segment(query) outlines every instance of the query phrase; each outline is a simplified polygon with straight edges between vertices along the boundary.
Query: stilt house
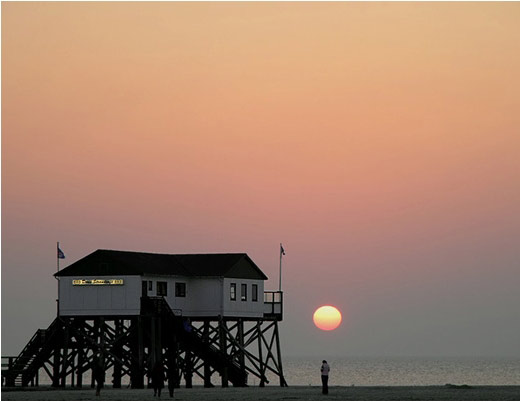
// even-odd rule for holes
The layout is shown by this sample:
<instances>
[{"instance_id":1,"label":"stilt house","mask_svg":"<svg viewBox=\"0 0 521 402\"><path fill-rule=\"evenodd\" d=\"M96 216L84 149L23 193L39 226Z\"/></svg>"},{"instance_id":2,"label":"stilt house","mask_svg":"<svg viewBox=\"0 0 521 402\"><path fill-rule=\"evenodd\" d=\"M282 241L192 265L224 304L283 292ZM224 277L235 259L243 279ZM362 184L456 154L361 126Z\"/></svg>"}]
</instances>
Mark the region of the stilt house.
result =
<instances>
[{"instance_id":1,"label":"stilt house","mask_svg":"<svg viewBox=\"0 0 521 402\"><path fill-rule=\"evenodd\" d=\"M282 291L264 291L264 281L268 278L246 254L160 254L107 250L97 250L55 274L59 282L58 315L47 329L39 329L17 357L12 357L2 370L2 378L8 386L39 385L39 371L44 370L51 379L53 386L65 386L68 378L71 386L82 387L83 375L93 367L93 361L99 357L105 360L105 369L111 369L113 388L121 387L122 379L127 378L133 388L142 388L151 369L158 362L164 363L170 384L179 388L183 377L187 387L192 387L192 376L199 376L205 385L211 387L216 375L220 377L223 388L230 382L235 386L247 386L249 375L257 378L260 387L269 382L269 375L278 377L281 386L287 386L283 375L278 326L283 314Z\"/></svg>"},{"instance_id":2,"label":"stilt house","mask_svg":"<svg viewBox=\"0 0 521 402\"><path fill-rule=\"evenodd\" d=\"M98 315L125 316L139 315L141 310L141 297L163 297L175 314L190 318L212 317L261 318L266 314L282 314L281 304L264 303L264 282L268 278L246 254L160 254L106 250L98 250L55 274L59 281L59 316L94 316Z\"/></svg>"}]
</instances>

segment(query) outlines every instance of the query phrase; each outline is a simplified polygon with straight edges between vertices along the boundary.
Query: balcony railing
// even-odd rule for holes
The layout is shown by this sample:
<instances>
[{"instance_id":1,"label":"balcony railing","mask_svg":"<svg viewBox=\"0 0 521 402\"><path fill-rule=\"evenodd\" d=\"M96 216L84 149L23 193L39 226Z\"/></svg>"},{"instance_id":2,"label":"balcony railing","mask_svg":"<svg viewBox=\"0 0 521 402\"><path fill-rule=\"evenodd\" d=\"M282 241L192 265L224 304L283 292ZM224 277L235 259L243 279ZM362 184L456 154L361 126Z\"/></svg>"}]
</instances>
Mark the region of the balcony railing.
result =
<instances>
[{"instance_id":1,"label":"balcony railing","mask_svg":"<svg viewBox=\"0 0 521 402\"><path fill-rule=\"evenodd\" d=\"M283 291L264 291L264 318L270 318L275 319L279 321L282 320L283 312Z\"/></svg>"}]
</instances>

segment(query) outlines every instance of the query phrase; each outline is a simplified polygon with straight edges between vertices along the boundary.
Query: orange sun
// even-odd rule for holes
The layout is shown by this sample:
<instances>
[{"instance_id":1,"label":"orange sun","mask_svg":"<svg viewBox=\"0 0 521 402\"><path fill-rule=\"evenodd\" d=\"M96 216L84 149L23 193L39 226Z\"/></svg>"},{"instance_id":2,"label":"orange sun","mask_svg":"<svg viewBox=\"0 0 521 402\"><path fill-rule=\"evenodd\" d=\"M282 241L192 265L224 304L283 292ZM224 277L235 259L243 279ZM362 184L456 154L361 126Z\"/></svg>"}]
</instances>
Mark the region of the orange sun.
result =
<instances>
[{"instance_id":1,"label":"orange sun","mask_svg":"<svg viewBox=\"0 0 521 402\"><path fill-rule=\"evenodd\" d=\"M328 331L336 329L340 324L342 320L342 316L339 310L332 306L327 305L319 307L314 313L313 318L314 324L320 329Z\"/></svg>"}]
</instances>

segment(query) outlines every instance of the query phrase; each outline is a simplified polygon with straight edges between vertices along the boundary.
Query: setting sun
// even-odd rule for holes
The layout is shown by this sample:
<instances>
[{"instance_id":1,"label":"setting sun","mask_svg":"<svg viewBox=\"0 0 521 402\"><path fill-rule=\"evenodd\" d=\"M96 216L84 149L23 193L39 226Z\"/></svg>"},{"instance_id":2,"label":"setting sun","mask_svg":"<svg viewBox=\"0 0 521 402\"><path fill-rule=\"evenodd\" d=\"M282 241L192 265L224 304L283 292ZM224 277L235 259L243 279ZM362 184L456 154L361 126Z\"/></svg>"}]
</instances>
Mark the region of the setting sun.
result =
<instances>
[{"instance_id":1,"label":"setting sun","mask_svg":"<svg viewBox=\"0 0 521 402\"><path fill-rule=\"evenodd\" d=\"M342 320L342 316L339 310L332 306L327 305L318 308L315 312L313 316L313 321L316 326L320 329L328 331L336 329L340 324Z\"/></svg>"}]
</instances>

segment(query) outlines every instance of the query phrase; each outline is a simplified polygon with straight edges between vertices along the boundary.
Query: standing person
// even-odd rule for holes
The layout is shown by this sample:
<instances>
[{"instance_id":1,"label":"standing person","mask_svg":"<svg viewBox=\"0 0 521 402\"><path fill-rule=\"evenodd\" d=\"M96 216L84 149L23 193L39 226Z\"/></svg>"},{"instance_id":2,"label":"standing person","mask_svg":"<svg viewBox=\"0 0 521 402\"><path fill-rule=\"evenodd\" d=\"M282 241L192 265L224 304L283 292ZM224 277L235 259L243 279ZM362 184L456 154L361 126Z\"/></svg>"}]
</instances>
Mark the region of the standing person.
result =
<instances>
[{"instance_id":1,"label":"standing person","mask_svg":"<svg viewBox=\"0 0 521 402\"><path fill-rule=\"evenodd\" d=\"M96 383L96 396L100 398L100 392L104 385L105 377L105 371L104 358L102 352L93 360L93 376Z\"/></svg>"},{"instance_id":2,"label":"standing person","mask_svg":"<svg viewBox=\"0 0 521 402\"><path fill-rule=\"evenodd\" d=\"M174 391L176 380L176 375L172 362L169 362L168 368L167 371L167 375L169 394L172 399L174 396Z\"/></svg>"},{"instance_id":3,"label":"standing person","mask_svg":"<svg viewBox=\"0 0 521 402\"><path fill-rule=\"evenodd\" d=\"M322 389L322 394L328 394L328 381L330 368L326 360L323 360L322 363L321 369Z\"/></svg>"},{"instance_id":4,"label":"standing person","mask_svg":"<svg viewBox=\"0 0 521 402\"><path fill-rule=\"evenodd\" d=\"M164 378L165 376L164 367L160 359L155 364L152 371L152 385L154 389L154 396L156 396L157 395L160 399L161 395L161 391L164 386Z\"/></svg>"}]
</instances>

